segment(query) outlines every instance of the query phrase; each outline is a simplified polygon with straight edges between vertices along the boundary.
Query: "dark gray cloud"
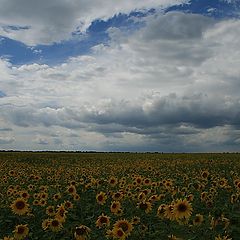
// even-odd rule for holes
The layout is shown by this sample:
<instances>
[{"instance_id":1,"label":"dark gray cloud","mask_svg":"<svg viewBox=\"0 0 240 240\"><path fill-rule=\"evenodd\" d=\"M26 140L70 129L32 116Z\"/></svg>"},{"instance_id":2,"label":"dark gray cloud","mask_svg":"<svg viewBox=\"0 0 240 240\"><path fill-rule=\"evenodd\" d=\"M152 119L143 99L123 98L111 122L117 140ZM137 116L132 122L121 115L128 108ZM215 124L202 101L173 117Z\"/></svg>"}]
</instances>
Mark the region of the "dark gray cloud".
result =
<instances>
[{"instance_id":1,"label":"dark gray cloud","mask_svg":"<svg viewBox=\"0 0 240 240\"><path fill-rule=\"evenodd\" d=\"M143 100L139 99L135 102L125 101L112 101L104 105L95 105L92 111L93 104L91 104L72 109L66 108L53 109L49 107L38 109L23 107L25 108L9 107L1 114L15 125L22 127L28 127L40 125L47 127L54 126L59 126L71 129L84 128L88 130L95 129L97 124L99 126L98 131L117 133L118 132L127 131L142 134L146 134L145 130L149 128L151 132L153 127L166 126L178 126L184 124L204 129L212 128L218 126L230 125L234 126L240 124L240 98L231 99L232 104L229 106L227 101L223 102L221 98L215 98L201 93L189 96L181 96L174 93L165 96L155 96L147 98ZM182 134L188 134L195 133L194 129L191 130L182 128L183 129L177 129L175 133Z\"/></svg>"},{"instance_id":2,"label":"dark gray cloud","mask_svg":"<svg viewBox=\"0 0 240 240\"><path fill-rule=\"evenodd\" d=\"M8 127L4 128L0 128L0 132L6 132L13 131L13 129L11 128L6 128Z\"/></svg>"},{"instance_id":3,"label":"dark gray cloud","mask_svg":"<svg viewBox=\"0 0 240 240\"><path fill-rule=\"evenodd\" d=\"M148 41L152 41L161 39L166 40L175 40L179 41L180 40L189 41L196 40L202 38L203 34L208 28L212 27L215 22L212 18L209 18L201 15L195 14L187 14L180 12L169 12L162 16L158 16L157 18L153 19L147 23L147 26L142 33L142 37Z\"/></svg>"},{"instance_id":4,"label":"dark gray cloud","mask_svg":"<svg viewBox=\"0 0 240 240\"><path fill-rule=\"evenodd\" d=\"M105 107L105 109L100 109L96 111L89 111L79 112L79 116L73 113L74 119L88 122L92 122L100 124L117 124L126 126L143 128L153 126L158 126L164 124L173 124L186 123L202 128L210 128L216 126L227 125L234 125L239 123L240 106L239 99L235 99L233 105L228 106L226 102L222 102L222 99L213 98L203 94L199 94L190 96L184 96L182 97L175 94L171 94L167 96L160 96L153 99L145 99L141 106L140 104L123 101L116 103L112 103Z\"/></svg>"}]
</instances>

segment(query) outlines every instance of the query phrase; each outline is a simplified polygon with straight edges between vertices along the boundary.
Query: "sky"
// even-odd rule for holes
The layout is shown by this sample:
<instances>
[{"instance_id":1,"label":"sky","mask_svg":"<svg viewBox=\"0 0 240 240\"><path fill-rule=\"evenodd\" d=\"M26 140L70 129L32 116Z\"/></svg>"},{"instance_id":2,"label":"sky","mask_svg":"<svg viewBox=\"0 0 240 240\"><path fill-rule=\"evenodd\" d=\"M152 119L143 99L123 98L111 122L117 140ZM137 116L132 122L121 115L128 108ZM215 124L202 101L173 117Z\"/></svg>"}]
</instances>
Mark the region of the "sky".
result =
<instances>
[{"instance_id":1,"label":"sky","mask_svg":"<svg viewBox=\"0 0 240 240\"><path fill-rule=\"evenodd\" d=\"M235 0L119 0L44 0L40 1L26 0L0 0L0 150L55 150L104 151L199 152L225 152L240 151L240 0Z\"/></svg>"}]
</instances>

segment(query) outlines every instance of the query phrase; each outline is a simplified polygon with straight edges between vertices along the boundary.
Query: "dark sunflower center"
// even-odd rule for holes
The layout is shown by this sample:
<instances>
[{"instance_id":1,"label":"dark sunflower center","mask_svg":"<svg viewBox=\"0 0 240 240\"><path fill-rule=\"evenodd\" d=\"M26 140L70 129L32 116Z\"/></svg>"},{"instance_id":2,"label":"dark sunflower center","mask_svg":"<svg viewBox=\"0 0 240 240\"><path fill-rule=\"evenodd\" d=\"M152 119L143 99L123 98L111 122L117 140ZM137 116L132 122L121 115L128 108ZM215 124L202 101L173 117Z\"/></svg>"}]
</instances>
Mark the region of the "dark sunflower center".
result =
<instances>
[{"instance_id":1,"label":"dark sunflower center","mask_svg":"<svg viewBox=\"0 0 240 240\"><path fill-rule=\"evenodd\" d=\"M54 227L58 227L59 226L59 222L57 220L53 220L52 223L53 228Z\"/></svg>"},{"instance_id":2,"label":"dark sunflower center","mask_svg":"<svg viewBox=\"0 0 240 240\"><path fill-rule=\"evenodd\" d=\"M80 236L85 234L86 232L86 230L85 229L81 227L82 228L77 228L76 230L76 234Z\"/></svg>"},{"instance_id":3,"label":"dark sunflower center","mask_svg":"<svg viewBox=\"0 0 240 240\"><path fill-rule=\"evenodd\" d=\"M103 200L103 196L101 194L99 197L98 195L98 200L101 201Z\"/></svg>"},{"instance_id":4,"label":"dark sunflower center","mask_svg":"<svg viewBox=\"0 0 240 240\"><path fill-rule=\"evenodd\" d=\"M23 192L22 197L26 198L28 196L26 195L28 194L24 193Z\"/></svg>"},{"instance_id":5,"label":"dark sunflower center","mask_svg":"<svg viewBox=\"0 0 240 240\"><path fill-rule=\"evenodd\" d=\"M26 204L22 201L18 201L17 203L16 201L16 208L20 210L23 209L24 209L25 205Z\"/></svg>"},{"instance_id":6,"label":"dark sunflower center","mask_svg":"<svg viewBox=\"0 0 240 240\"><path fill-rule=\"evenodd\" d=\"M120 238L121 237L123 236L123 231L119 230L118 229L117 234Z\"/></svg>"},{"instance_id":7,"label":"dark sunflower center","mask_svg":"<svg viewBox=\"0 0 240 240\"><path fill-rule=\"evenodd\" d=\"M195 220L195 222L198 222L196 223L200 222L200 217L196 217Z\"/></svg>"},{"instance_id":8,"label":"dark sunflower center","mask_svg":"<svg viewBox=\"0 0 240 240\"><path fill-rule=\"evenodd\" d=\"M112 206L113 209L117 207L116 203L115 205L114 203Z\"/></svg>"},{"instance_id":9,"label":"dark sunflower center","mask_svg":"<svg viewBox=\"0 0 240 240\"><path fill-rule=\"evenodd\" d=\"M121 227L124 232L128 231L128 224L126 223L122 223L119 225L120 229Z\"/></svg>"},{"instance_id":10,"label":"dark sunflower center","mask_svg":"<svg viewBox=\"0 0 240 240\"><path fill-rule=\"evenodd\" d=\"M141 203L140 205L140 209L146 210L147 208L147 204L145 203Z\"/></svg>"},{"instance_id":11,"label":"dark sunflower center","mask_svg":"<svg viewBox=\"0 0 240 240\"><path fill-rule=\"evenodd\" d=\"M183 204L179 204L177 209L178 209L179 212L185 212L187 210L187 206L186 205L182 203Z\"/></svg>"},{"instance_id":12,"label":"dark sunflower center","mask_svg":"<svg viewBox=\"0 0 240 240\"><path fill-rule=\"evenodd\" d=\"M105 217L101 217L100 220L101 223L104 224L102 223L107 223L107 218Z\"/></svg>"},{"instance_id":13,"label":"dark sunflower center","mask_svg":"<svg viewBox=\"0 0 240 240\"><path fill-rule=\"evenodd\" d=\"M164 208L160 208L159 213L164 213L165 211L165 209Z\"/></svg>"},{"instance_id":14,"label":"dark sunflower center","mask_svg":"<svg viewBox=\"0 0 240 240\"><path fill-rule=\"evenodd\" d=\"M19 228L18 226L17 233L19 234L23 234L25 230L25 228L21 226Z\"/></svg>"}]
</instances>

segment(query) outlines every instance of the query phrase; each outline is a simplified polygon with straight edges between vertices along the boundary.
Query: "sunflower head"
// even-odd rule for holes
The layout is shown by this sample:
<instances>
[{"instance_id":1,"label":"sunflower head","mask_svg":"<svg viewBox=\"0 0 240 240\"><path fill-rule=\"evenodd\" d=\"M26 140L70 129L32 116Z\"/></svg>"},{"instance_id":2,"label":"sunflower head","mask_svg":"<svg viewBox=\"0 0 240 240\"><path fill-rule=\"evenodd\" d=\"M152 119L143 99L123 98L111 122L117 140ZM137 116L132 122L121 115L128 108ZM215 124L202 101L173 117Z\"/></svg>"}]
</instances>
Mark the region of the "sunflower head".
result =
<instances>
[{"instance_id":1,"label":"sunflower head","mask_svg":"<svg viewBox=\"0 0 240 240\"><path fill-rule=\"evenodd\" d=\"M98 204L103 205L105 204L107 197L105 193L103 192L101 192L96 195L96 200Z\"/></svg>"},{"instance_id":2,"label":"sunflower head","mask_svg":"<svg viewBox=\"0 0 240 240\"><path fill-rule=\"evenodd\" d=\"M76 228L74 235L75 239L80 240L85 239L86 235L87 237L91 231L91 229L84 225L81 225L77 227Z\"/></svg>"},{"instance_id":3,"label":"sunflower head","mask_svg":"<svg viewBox=\"0 0 240 240\"><path fill-rule=\"evenodd\" d=\"M10 206L12 210L15 214L22 215L26 214L29 210L29 205L24 198L18 198L10 205L12 206Z\"/></svg>"},{"instance_id":4,"label":"sunflower head","mask_svg":"<svg viewBox=\"0 0 240 240\"><path fill-rule=\"evenodd\" d=\"M110 209L112 213L117 213L118 211L121 207L121 203L118 201L113 201L111 205Z\"/></svg>"},{"instance_id":5,"label":"sunflower head","mask_svg":"<svg viewBox=\"0 0 240 240\"><path fill-rule=\"evenodd\" d=\"M173 207L173 211L172 212L174 215L176 219L180 219L184 218L188 219L191 215L193 210L191 204L185 199L183 200L177 200Z\"/></svg>"},{"instance_id":6,"label":"sunflower head","mask_svg":"<svg viewBox=\"0 0 240 240\"><path fill-rule=\"evenodd\" d=\"M119 220L114 224L114 228L115 230L113 231L120 229L123 231L126 236L129 236L132 230L133 230L133 226L132 223L128 222L127 220L123 219L124 220Z\"/></svg>"},{"instance_id":7,"label":"sunflower head","mask_svg":"<svg viewBox=\"0 0 240 240\"><path fill-rule=\"evenodd\" d=\"M126 239L126 236L124 232L121 228L114 228L112 232L114 238L121 239L122 240Z\"/></svg>"},{"instance_id":8,"label":"sunflower head","mask_svg":"<svg viewBox=\"0 0 240 240\"><path fill-rule=\"evenodd\" d=\"M193 221L193 225L201 225L204 219L203 216L204 215L198 214L197 213Z\"/></svg>"},{"instance_id":9,"label":"sunflower head","mask_svg":"<svg viewBox=\"0 0 240 240\"><path fill-rule=\"evenodd\" d=\"M14 235L14 239L21 240L19 239L24 239L28 234L29 233L29 229L27 225L27 224L25 225L18 225L16 226L14 232L13 230Z\"/></svg>"},{"instance_id":10,"label":"sunflower head","mask_svg":"<svg viewBox=\"0 0 240 240\"><path fill-rule=\"evenodd\" d=\"M49 225L50 229L54 232L59 232L62 228L63 227L61 221L59 219L55 218L56 219L52 219Z\"/></svg>"}]
</instances>

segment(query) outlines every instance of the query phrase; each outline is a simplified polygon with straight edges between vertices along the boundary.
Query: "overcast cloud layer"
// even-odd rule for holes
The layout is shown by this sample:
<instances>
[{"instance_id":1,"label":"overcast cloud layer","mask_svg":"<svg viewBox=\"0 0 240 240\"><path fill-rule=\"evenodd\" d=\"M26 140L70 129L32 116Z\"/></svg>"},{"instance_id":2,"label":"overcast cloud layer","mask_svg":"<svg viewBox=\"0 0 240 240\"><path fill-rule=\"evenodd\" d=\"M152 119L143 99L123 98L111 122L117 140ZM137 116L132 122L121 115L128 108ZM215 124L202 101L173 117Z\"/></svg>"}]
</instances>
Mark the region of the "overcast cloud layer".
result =
<instances>
[{"instance_id":1,"label":"overcast cloud layer","mask_svg":"<svg viewBox=\"0 0 240 240\"><path fill-rule=\"evenodd\" d=\"M34 63L18 66L14 66L5 58L0 59L1 84L0 89L0 147L4 149L94 150L119 151L238 151L240 142L240 52L239 47L240 21L236 19L216 20L202 15L178 12L162 13L158 12L140 20L145 22L143 27L129 35L116 28L108 28L110 39L108 45L100 44L93 47L91 54L70 58L64 63L53 66ZM156 7L159 2L166 5L169 1L121 1L113 6L113 1L107 1L105 10L98 11L98 1L80 1L82 7L78 7L77 1L71 1L72 5L63 1L47 1L31 13L32 25L29 31L25 36L15 31L11 37L30 45L41 43L48 44L68 38L79 22L83 22L82 29L86 29L94 18L107 18L118 12L129 12L136 8ZM22 1L25 8L17 10L15 1L1 1L0 22L8 25L18 23L22 26L28 26L29 22L24 11L28 12L33 6L26 7L31 1ZM59 17L53 16L54 20L49 31L47 30L49 22L53 20L43 8L50 9L50 2ZM11 16L6 14L9 9L13 10ZM62 19L61 11L68 14Z\"/></svg>"}]
</instances>

